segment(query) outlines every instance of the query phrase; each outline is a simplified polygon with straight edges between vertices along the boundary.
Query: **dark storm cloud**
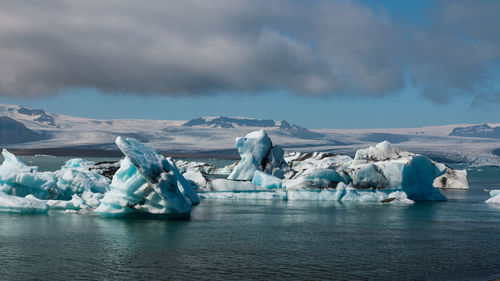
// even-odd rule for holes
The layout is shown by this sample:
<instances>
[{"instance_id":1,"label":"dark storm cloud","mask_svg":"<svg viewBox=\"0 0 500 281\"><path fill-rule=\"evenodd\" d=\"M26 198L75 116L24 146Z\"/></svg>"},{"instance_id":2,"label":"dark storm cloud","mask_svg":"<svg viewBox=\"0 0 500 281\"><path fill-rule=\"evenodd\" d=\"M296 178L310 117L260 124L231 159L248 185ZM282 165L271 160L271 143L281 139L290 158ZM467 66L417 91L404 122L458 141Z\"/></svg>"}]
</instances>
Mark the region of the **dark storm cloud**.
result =
<instances>
[{"instance_id":1,"label":"dark storm cloud","mask_svg":"<svg viewBox=\"0 0 500 281\"><path fill-rule=\"evenodd\" d=\"M237 0L189 1L130 1L76 1L51 0L47 1L2 1L0 11L0 94L12 96L37 96L56 93L72 88L89 87L110 93L189 95L199 95L223 92L252 92L282 90L304 95L353 94L375 96L388 94L404 87L405 75L409 73L413 82L421 89L423 94L435 101L445 101L452 95L465 94L493 96L483 86L495 80L494 71L499 59L499 36L495 29L499 23L496 14L500 9L498 1L460 1L440 2L440 7L423 27L403 25L394 21L383 12L353 1L241 1Z\"/></svg>"}]
</instances>

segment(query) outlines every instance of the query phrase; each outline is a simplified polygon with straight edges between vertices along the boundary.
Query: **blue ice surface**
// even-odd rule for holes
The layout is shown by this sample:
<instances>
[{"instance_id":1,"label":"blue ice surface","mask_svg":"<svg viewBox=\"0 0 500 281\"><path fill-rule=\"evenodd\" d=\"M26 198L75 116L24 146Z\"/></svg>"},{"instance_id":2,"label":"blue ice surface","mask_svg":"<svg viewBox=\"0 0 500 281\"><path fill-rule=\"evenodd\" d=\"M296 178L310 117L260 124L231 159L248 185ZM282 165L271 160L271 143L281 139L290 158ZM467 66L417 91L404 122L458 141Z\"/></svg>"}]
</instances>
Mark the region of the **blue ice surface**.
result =
<instances>
[{"instance_id":1,"label":"blue ice surface","mask_svg":"<svg viewBox=\"0 0 500 281\"><path fill-rule=\"evenodd\" d=\"M199 204L199 197L191 185L178 171L174 164L170 162L157 150L134 139L118 137L115 142L126 157L121 161L119 170L114 175L109 192L105 194L99 207L94 211L104 216L123 216L129 214L140 214L152 216L168 216L189 217L192 204Z\"/></svg>"}]
</instances>

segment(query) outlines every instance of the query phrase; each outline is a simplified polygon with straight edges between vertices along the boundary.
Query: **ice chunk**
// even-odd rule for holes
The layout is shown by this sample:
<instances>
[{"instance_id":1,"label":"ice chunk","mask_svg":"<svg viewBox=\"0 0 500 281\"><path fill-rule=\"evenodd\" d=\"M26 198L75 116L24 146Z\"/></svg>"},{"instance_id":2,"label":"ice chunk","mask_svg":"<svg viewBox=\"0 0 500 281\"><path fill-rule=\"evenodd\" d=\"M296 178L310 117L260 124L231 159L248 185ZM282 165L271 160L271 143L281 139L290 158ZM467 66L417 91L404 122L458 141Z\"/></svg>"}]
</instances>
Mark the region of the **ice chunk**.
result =
<instances>
[{"instance_id":1,"label":"ice chunk","mask_svg":"<svg viewBox=\"0 0 500 281\"><path fill-rule=\"evenodd\" d=\"M286 162L283 157L284 152L281 148L272 146L271 140L264 130L251 132L244 137L236 138L236 147L242 159L227 178L231 180L252 180L254 174L256 170L264 171L272 175L282 178L286 172L290 170Z\"/></svg>"},{"instance_id":2,"label":"ice chunk","mask_svg":"<svg viewBox=\"0 0 500 281\"><path fill-rule=\"evenodd\" d=\"M56 198L58 195L57 184L56 186L57 179L54 173L50 172L41 172L43 173L36 172L37 168L27 166L14 155L3 148L2 153L4 161L0 167L0 190L7 194L22 197L24 197L30 194L40 199L47 199Z\"/></svg>"},{"instance_id":3,"label":"ice chunk","mask_svg":"<svg viewBox=\"0 0 500 281\"><path fill-rule=\"evenodd\" d=\"M190 169L183 173L184 178L192 183L193 186L198 190L203 189L207 189L208 187L208 182L207 178L199 171Z\"/></svg>"},{"instance_id":4,"label":"ice chunk","mask_svg":"<svg viewBox=\"0 0 500 281\"><path fill-rule=\"evenodd\" d=\"M174 162L179 171L183 174L186 172L191 170L194 171L200 172L206 174L210 174L215 173L217 169L215 166L202 162L191 161L179 160L175 160Z\"/></svg>"},{"instance_id":5,"label":"ice chunk","mask_svg":"<svg viewBox=\"0 0 500 281\"><path fill-rule=\"evenodd\" d=\"M81 169L88 170L91 166L95 164L94 162L86 160L79 158L74 158L76 159L71 159L66 162L65 165L62 166L61 169L72 168L77 169Z\"/></svg>"},{"instance_id":6,"label":"ice chunk","mask_svg":"<svg viewBox=\"0 0 500 281\"><path fill-rule=\"evenodd\" d=\"M253 184L251 181L236 181L225 179L213 179L209 184L209 186L210 190L215 191L249 191L253 190L262 189Z\"/></svg>"},{"instance_id":7,"label":"ice chunk","mask_svg":"<svg viewBox=\"0 0 500 281\"><path fill-rule=\"evenodd\" d=\"M279 189L283 188L281 179L278 178L261 171L255 171L252 181L253 184L262 188L269 189Z\"/></svg>"},{"instance_id":8,"label":"ice chunk","mask_svg":"<svg viewBox=\"0 0 500 281\"><path fill-rule=\"evenodd\" d=\"M162 156L159 151L136 140L131 138L125 138L117 137L116 143L120 149L138 169L139 171L150 184L156 190L159 195L161 194L166 197L172 196L172 199L177 198L176 191L177 187L172 186L169 188L171 184L170 181L174 178L181 183L181 187L192 204L199 204L199 198L191 186L179 172L173 163Z\"/></svg>"},{"instance_id":9,"label":"ice chunk","mask_svg":"<svg viewBox=\"0 0 500 281\"><path fill-rule=\"evenodd\" d=\"M113 177L110 187L110 191L105 194L98 207L94 212L101 214L103 216L122 216L131 213L135 213L148 208L143 206L151 203L147 202L146 195L152 191L146 180L138 170L131 162L128 157L127 157L120 161L120 167Z\"/></svg>"},{"instance_id":10,"label":"ice chunk","mask_svg":"<svg viewBox=\"0 0 500 281\"><path fill-rule=\"evenodd\" d=\"M348 202L369 202L373 203L396 202L408 204L413 203L413 201L408 199L406 193L402 191L378 190L357 190L350 186L346 186L344 183L340 182L336 189L310 190L265 190L267 191L260 190L232 191L204 192L200 193L201 198L214 199L223 199L278 200L284 200L295 201L299 200L308 201L339 201L347 203Z\"/></svg>"},{"instance_id":11,"label":"ice chunk","mask_svg":"<svg viewBox=\"0 0 500 281\"><path fill-rule=\"evenodd\" d=\"M58 198L71 198L75 194L81 195L83 192L88 191L95 193L104 193L109 190L109 186L110 182L108 178L94 172L92 172L87 169L81 169L79 167L75 168L65 168L61 170L55 172L56 178L57 178Z\"/></svg>"},{"instance_id":12,"label":"ice chunk","mask_svg":"<svg viewBox=\"0 0 500 281\"><path fill-rule=\"evenodd\" d=\"M465 190L469 189L467 177L467 170L456 170L446 167L446 173L440 176L435 179L433 184L436 188L445 189L461 189Z\"/></svg>"},{"instance_id":13,"label":"ice chunk","mask_svg":"<svg viewBox=\"0 0 500 281\"><path fill-rule=\"evenodd\" d=\"M239 192L223 191L217 192L204 192L200 193L200 196L205 199L230 199L235 200L233 199L248 200L286 200L287 194L285 191L251 191Z\"/></svg>"},{"instance_id":14,"label":"ice chunk","mask_svg":"<svg viewBox=\"0 0 500 281\"><path fill-rule=\"evenodd\" d=\"M490 197L489 199L485 201L486 203L495 204L500 204L500 190L492 190L491 189L490 194L491 199Z\"/></svg>"},{"instance_id":15,"label":"ice chunk","mask_svg":"<svg viewBox=\"0 0 500 281\"><path fill-rule=\"evenodd\" d=\"M48 213L49 207L46 202L43 201L36 198L31 195L27 195L26 197L19 197L6 194L0 191L0 212L30 213Z\"/></svg>"},{"instance_id":16,"label":"ice chunk","mask_svg":"<svg viewBox=\"0 0 500 281\"><path fill-rule=\"evenodd\" d=\"M424 156L399 150L395 148L388 142L384 142L370 148L358 150L355 158L345 170L349 175L352 180L352 185L356 188L394 189L395 190L399 189L405 192L409 199L421 201L426 200L435 201L446 200L446 197L437 189L433 185L434 179L446 171L445 166L441 164L437 164Z\"/></svg>"},{"instance_id":17,"label":"ice chunk","mask_svg":"<svg viewBox=\"0 0 500 281\"><path fill-rule=\"evenodd\" d=\"M12 154L6 150L2 150L5 160L0 167L0 190L8 194L23 197L30 194L39 199L70 200L74 194L80 195L86 191L97 193L104 193L108 188L110 180L98 174L88 170L87 166L90 162L80 159L73 159L68 161L60 170L53 172L37 172L34 167L28 167Z\"/></svg>"},{"instance_id":18,"label":"ice chunk","mask_svg":"<svg viewBox=\"0 0 500 281\"><path fill-rule=\"evenodd\" d=\"M80 196L74 194L71 200L47 200L47 202L46 202L50 207L52 209L57 210L55 209L66 210L78 210L82 209L89 208L89 207Z\"/></svg>"},{"instance_id":19,"label":"ice chunk","mask_svg":"<svg viewBox=\"0 0 500 281\"><path fill-rule=\"evenodd\" d=\"M106 193L99 207L94 211L104 216L122 216L126 214L136 213L159 216L186 218L190 215L191 205L199 203L199 198L192 188L191 184L180 174L174 164L161 155L158 150L132 139L118 137L115 142L126 157L121 161L119 170L115 173L110 186L110 191Z\"/></svg>"},{"instance_id":20,"label":"ice chunk","mask_svg":"<svg viewBox=\"0 0 500 281\"><path fill-rule=\"evenodd\" d=\"M393 160L397 159L401 157L406 157L413 154L408 152L402 152L391 144L391 143L387 141L382 141L384 142L379 143L374 146L370 146L369 148L357 150L354 160L375 161Z\"/></svg>"}]
</instances>

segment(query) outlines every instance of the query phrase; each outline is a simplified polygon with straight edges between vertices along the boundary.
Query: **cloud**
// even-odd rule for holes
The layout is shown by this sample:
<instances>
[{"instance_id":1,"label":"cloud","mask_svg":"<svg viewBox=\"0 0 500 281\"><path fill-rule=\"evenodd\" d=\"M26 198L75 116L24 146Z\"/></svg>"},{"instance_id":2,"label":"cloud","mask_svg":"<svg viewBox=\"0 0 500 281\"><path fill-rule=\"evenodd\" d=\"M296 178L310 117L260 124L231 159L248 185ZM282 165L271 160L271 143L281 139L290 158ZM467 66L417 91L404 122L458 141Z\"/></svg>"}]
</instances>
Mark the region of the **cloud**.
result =
<instances>
[{"instance_id":1,"label":"cloud","mask_svg":"<svg viewBox=\"0 0 500 281\"><path fill-rule=\"evenodd\" d=\"M423 25L402 24L385 13L354 1L214 0L154 1L150 0L78 1L53 0L43 1L23 1L7 0L0 3L0 95L34 97L53 94L73 88L91 87L107 93L125 94L203 95L223 92L246 93L277 90L312 96L353 94L361 96L383 96L405 87L405 76L409 75L425 96L437 102L443 102L458 94L470 94L480 98L484 91L477 91L478 87L495 79L494 69L499 67L500 40L495 28L500 23L496 16L500 9L498 1L459 1L440 2L438 11L428 16L428 22Z\"/></svg>"}]
</instances>

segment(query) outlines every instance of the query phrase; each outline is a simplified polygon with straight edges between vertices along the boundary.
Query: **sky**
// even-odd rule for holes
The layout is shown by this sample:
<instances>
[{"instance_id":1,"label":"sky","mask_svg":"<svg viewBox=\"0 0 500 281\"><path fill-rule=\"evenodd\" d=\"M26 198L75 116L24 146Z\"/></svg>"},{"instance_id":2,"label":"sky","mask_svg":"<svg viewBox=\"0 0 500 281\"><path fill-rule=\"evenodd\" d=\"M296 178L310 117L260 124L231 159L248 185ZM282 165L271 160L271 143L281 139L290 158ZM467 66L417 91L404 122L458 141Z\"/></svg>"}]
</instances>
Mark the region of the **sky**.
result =
<instances>
[{"instance_id":1,"label":"sky","mask_svg":"<svg viewBox=\"0 0 500 281\"><path fill-rule=\"evenodd\" d=\"M500 122L500 34L497 29L500 24L500 1L488 0L421 1L273 0L260 1L256 0L114 1L21 1L7 0L0 3L0 103L17 104L56 113L99 119L134 118L185 120L203 116L243 116L286 121L311 128L369 128L412 127L447 124Z\"/></svg>"}]
</instances>

